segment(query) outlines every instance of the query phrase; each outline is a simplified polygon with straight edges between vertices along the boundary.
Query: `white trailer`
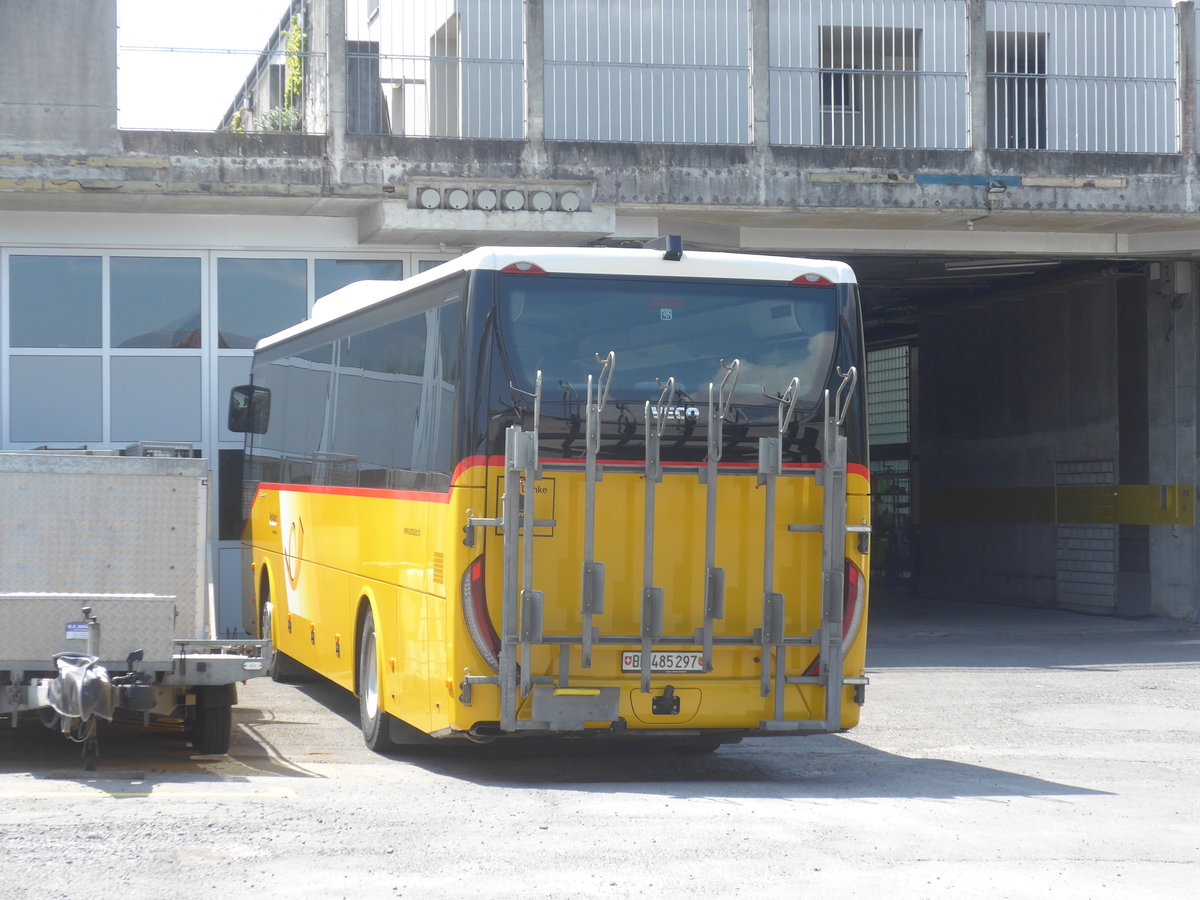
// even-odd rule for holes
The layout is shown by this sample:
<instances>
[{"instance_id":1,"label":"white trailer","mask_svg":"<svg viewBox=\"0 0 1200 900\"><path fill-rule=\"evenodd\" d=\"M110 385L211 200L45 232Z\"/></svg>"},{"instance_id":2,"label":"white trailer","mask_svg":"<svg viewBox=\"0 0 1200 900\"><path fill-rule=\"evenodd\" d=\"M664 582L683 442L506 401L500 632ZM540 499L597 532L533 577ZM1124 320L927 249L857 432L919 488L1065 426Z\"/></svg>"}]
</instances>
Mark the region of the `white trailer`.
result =
<instances>
[{"instance_id":1,"label":"white trailer","mask_svg":"<svg viewBox=\"0 0 1200 900\"><path fill-rule=\"evenodd\" d=\"M216 639L209 548L209 468L203 459L118 455L114 452L32 452L0 452L0 717L16 725L22 712L35 711L45 723L83 745L84 768L95 768L98 719L178 720L198 753L223 753L228 750L237 682L262 674L268 641Z\"/></svg>"}]
</instances>

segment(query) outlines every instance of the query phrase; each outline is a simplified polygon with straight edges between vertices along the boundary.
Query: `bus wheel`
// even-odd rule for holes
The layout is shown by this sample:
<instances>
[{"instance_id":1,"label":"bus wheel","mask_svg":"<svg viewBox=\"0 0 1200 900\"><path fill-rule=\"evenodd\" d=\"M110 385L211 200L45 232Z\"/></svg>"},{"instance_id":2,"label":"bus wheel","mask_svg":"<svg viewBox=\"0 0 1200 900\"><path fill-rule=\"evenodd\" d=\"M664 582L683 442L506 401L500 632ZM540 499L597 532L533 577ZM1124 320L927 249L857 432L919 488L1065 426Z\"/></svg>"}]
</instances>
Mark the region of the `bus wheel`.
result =
<instances>
[{"instance_id":1,"label":"bus wheel","mask_svg":"<svg viewBox=\"0 0 1200 900\"><path fill-rule=\"evenodd\" d=\"M376 752L385 752L396 748L390 736L390 715L381 709L382 681L380 674L380 660L372 611L368 608L363 622L358 643L358 687L361 728L367 747Z\"/></svg>"},{"instance_id":2,"label":"bus wheel","mask_svg":"<svg viewBox=\"0 0 1200 900\"><path fill-rule=\"evenodd\" d=\"M301 666L281 651L275 649L275 636L273 632L273 604L270 597L269 589L264 586L262 598L260 620L260 637L271 640L272 648L269 658L266 662L268 673L272 680L279 683L295 683L302 680Z\"/></svg>"}]
</instances>

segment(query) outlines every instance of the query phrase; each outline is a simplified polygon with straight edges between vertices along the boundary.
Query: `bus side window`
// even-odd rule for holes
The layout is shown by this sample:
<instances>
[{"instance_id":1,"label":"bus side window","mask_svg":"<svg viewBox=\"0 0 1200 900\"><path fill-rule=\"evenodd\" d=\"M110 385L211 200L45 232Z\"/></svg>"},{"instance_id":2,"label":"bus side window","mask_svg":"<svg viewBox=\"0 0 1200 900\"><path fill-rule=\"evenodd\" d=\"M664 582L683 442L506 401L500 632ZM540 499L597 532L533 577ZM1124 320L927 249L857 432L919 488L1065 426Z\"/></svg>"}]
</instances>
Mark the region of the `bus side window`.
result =
<instances>
[{"instance_id":1,"label":"bus side window","mask_svg":"<svg viewBox=\"0 0 1200 900\"><path fill-rule=\"evenodd\" d=\"M433 432L431 443L431 454L427 467L430 471L450 475L453 471L452 448L453 414L460 369L460 347L462 328L463 305L460 300L454 300L441 307L438 313L438 357L431 391L427 394L433 407L429 416L432 422Z\"/></svg>"},{"instance_id":2,"label":"bus side window","mask_svg":"<svg viewBox=\"0 0 1200 900\"><path fill-rule=\"evenodd\" d=\"M270 414L270 391L265 388L252 385L242 385L232 388L231 393L227 425L229 432L238 433L265 434L268 429Z\"/></svg>"}]
</instances>

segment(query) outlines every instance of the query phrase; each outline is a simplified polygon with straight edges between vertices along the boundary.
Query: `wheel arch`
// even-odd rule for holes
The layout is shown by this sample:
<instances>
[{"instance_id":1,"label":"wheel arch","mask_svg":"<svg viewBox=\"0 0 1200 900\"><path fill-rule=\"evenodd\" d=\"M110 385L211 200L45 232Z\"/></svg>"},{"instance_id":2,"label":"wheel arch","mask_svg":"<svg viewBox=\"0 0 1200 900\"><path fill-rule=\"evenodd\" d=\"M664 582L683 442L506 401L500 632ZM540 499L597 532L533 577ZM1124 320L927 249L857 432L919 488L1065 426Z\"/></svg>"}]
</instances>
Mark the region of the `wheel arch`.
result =
<instances>
[{"instance_id":1,"label":"wheel arch","mask_svg":"<svg viewBox=\"0 0 1200 900\"><path fill-rule=\"evenodd\" d=\"M379 645L379 636L383 630L381 625L382 621L379 609L379 605L374 593L369 587L363 587L359 592L354 621L353 644L353 677L354 693L357 697L360 692L360 655L362 634L367 612L371 612L377 637L377 649Z\"/></svg>"},{"instance_id":2,"label":"wheel arch","mask_svg":"<svg viewBox=\"0 0 1200 900\"><path fill-rule=\"evenodd\" d=\"M262 613L264 597L270 600L276 613L279 611L276 594L274 588L275 580L268 561L265 557L260 560L258 568L257 588L254 595L255 627L255 633L259 634L260 638L270 638L270 635L261 634Z\"/></svg>"}]
</instances>

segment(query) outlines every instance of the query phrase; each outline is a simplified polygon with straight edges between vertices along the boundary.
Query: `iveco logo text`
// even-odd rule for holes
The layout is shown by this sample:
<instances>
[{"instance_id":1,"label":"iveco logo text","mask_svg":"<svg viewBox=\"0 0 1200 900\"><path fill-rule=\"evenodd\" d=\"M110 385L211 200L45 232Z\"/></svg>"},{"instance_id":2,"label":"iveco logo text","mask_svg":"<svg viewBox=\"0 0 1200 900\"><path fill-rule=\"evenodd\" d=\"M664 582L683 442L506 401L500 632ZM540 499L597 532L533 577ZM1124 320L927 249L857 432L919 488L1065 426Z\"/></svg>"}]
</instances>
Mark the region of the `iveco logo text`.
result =
<instances>
[{"instance_id":1,"label":"iveco logo text","mask_svg":"<svg viewBox=\"0 0 1200 900\"><path fill-rule=\"evenodd\" d=\"M696 407L662 407L650 406L651 416L659 417L665 420L672 421L684 421L688 419L698 419L700 415L700 410Z\"/></svg>"}]
</instances>

